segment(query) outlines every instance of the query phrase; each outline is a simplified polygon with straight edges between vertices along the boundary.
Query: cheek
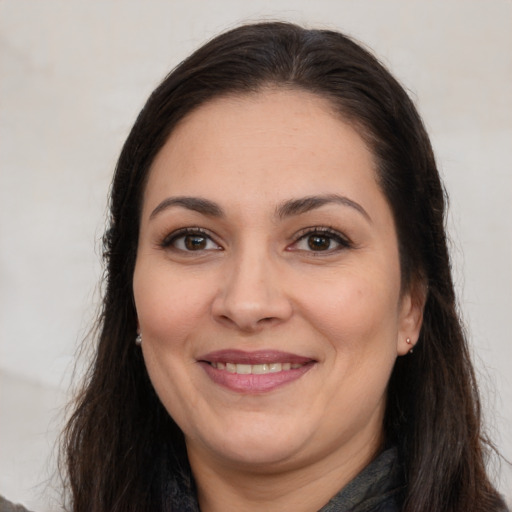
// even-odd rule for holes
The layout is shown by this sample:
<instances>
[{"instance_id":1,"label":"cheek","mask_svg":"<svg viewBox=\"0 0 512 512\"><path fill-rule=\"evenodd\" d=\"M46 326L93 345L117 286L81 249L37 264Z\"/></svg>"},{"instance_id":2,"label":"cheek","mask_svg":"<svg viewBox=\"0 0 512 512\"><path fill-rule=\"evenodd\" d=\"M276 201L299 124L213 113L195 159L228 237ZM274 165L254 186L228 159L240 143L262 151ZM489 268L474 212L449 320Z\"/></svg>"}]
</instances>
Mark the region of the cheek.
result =
<instances>
[{"instance_id":1,"label":"cheek","mask_svg":"<svg viewBox=\"0 0 512 512\"><path fill-rule=\"evenodd\" d=\"M207 281L191 276L183 276L169 269L162 269L156 264L141 265L135 268L133 283L133 289L138 319L143 338L148 340L151 345L170 348L186 339L191 332L199 327L209 309L211 291Z\"/></svg>"},{"instance_id":2,"label":"cheek","mask_svg":"<svg viewBox=\"0 0 512 512\"><path fill-rule=\"evenodd\" d=\"M397 286L391 286L382 275L378 279L370 276L351 275L342 279L331 279L328 286L322 283L317 283L309 288L309 294L311 307L318 319L318 325L325 325L325 334L336 336L342 333L368 333L395 325L398 313L398 303L399 291Z\"/></svg>"},{"instance_id":3,"label":"cheek","mask_svg":"<svg viewBox=\"0 0 512 512\"><path fill-rule=\"evenodd\" d=\"M303 296L304 311L309 311L310 319L334 347L338 351L363 353L367 350L378 350L395 346L397 329L399 285L385 273L344 273L342 278L333 274L327 282L315 280L307 286L308 294Z\"/></svg>"},{"instance_id":4,"label":"cheek","mask_svg":"<svg viewBox=\"0 0 512 512\"><path fill-rule=\"evenodd\" d=\"M189 371L190 365L195 363L192 353L193 344L187 342L201 326L207 306L207 300L200 300L206 296L204 280L180 278L180 274L169 270L167 265L152 261L137 263L134 274L133 289L139 324L143 339L142 350L148 374L156 392L167 411L179 425L187 421L183 412L196 405L199 396L194 392L195 382Z\"/></svg>"},{"instance_id":5,"label":"cheek","mask_svg":"<svg viewBox=\"0 0 512 512\"><path fill-rule=\"evenodd\" d=\"M336 428L340 417L353 417L352 425L356 430L368 420L368 415L384 404L385 389L397 356L396 345L398 327L397 318L398 286L389 280L389 276L364 273L347 276L340 280L331 279L329 288L323 282L310 287L309 317L308 321L321 333L330 348L326 360L334 377L324 385L329 405L336 413L328 417L333 421L332 428Z\"/></svg>"}]
</instances>

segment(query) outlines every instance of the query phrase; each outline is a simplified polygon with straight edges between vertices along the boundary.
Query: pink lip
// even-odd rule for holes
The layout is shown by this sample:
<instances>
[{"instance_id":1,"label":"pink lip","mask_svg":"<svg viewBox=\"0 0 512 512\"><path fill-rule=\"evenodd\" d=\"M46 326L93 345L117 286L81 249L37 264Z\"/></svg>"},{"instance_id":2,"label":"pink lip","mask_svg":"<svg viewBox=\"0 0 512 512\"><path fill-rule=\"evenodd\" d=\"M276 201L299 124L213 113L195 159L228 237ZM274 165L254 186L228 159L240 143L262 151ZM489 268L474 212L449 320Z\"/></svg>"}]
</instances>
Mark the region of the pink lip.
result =
<instances>
[{"instance_id":1,"label":"pink lip","mask_svg":"<svg viewBox=\"0 0 512 512\"><path fill-rule=\"evenodd\" d=\"M221 386L235 392L247 394L258 394L268 392L299 379L315 365L316 361L306 357L278 351L264 351L246 352L238 350L223 350L210 353L198 358L198 362L212 381ZM245 374L231 373L225 370L219 370L209 363L229 363L238 364L249 364L254 365L259 364L284 363L301 364L301 367L274 373L258 374Z\"/></svg>"}]
</instances>

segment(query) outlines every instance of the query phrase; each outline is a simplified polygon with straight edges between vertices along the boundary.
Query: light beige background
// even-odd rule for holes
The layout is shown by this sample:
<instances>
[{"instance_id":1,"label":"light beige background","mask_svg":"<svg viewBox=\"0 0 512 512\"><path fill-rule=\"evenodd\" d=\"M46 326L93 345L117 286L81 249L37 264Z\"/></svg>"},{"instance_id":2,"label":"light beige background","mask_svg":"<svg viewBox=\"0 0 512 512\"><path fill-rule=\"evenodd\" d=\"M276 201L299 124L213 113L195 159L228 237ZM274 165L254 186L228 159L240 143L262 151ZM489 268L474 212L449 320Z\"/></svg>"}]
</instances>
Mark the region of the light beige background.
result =
<instances>
[{"instance_id":1,"label":"light beige background","mask_svg":"<svg viewBox=\"0 0 512 512\"><path fill-rule=\"evenodd\" d=\"M319 0L111 1L0 0L0 492L39 511L58 509L49 479L55 466L50 455L59 427L77 343L85 335L94 311L100 274L99 255L107 192L114 164L122 143L146 97L168 71L207 38L242 21L279 18L343 30L370 45L410 90L426 121L451 198L450 231L460 303L476 356L493 436L506 457L512 460L512 341L511 337L512 299L512 4L511 0ZM504 465L498 477L502 491L512 500L512 471Z\"/></svg>"}]
</instances>

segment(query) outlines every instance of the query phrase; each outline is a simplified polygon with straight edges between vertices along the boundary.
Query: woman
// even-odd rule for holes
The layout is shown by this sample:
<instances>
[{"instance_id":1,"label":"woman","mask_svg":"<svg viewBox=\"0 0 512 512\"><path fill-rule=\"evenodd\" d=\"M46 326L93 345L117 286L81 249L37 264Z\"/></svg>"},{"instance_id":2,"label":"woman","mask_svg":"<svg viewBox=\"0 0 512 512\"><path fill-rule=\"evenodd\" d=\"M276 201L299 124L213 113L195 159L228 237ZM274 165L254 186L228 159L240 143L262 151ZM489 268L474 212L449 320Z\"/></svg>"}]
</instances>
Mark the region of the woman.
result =
<instances>
[{"instance_id":1,"label":"woman","mask_svg":"<svg viewBox=\"0 0 512 512\"><path fill-rule=\"evenodd\" d=\"M112 187L110 226L105 236L106 283L97 354L64 437L71 509L78 511L180 510L464 511L505 510L485 472L485 459L490 446L482 432L477 388L455 302L444 228L445 199L429 140L418 114L403 89L371 54L338 32L307 30L284 22L243 26L211 40L176 68L152 94L136 122L121 153Z\"/></svg>"}]
</instances>

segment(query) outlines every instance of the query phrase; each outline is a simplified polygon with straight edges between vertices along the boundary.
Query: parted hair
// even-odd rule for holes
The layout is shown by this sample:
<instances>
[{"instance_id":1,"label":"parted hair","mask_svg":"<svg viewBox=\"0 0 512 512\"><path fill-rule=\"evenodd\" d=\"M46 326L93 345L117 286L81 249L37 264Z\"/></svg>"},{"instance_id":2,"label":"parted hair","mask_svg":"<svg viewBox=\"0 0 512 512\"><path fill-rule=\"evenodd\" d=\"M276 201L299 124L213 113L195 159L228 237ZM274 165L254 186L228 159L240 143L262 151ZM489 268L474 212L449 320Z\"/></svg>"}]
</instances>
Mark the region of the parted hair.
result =
<instances>
[{"instance_id":1,"label":"parted hair","mask_svg":"<svg viewBox=\"0 0 512 512\"><path fill-rule=\"evenodd\" d=\"M445 231L446 194L440 179L431 145L419 114L404 89L368 50L341 33L328 30L309 30L290 23L268 22L241 26L213 38L176 67L153 92L140 113L122 149L112 181L108 225L103 239L105 270L102 307L98 318L95 355L63 435L62 449L69 508L77 512L109 512L186 510L185 502L180 506L179 496L194 488L187 462L183 434L157 398L147 374L140 349L134 343L137 325L132 286L137 250L142 197L153 160L179 121L206 102L224 95L256 93L270 86L307 91L328 100L336 113L355 127L375 156L378 183L392 210L398 238L403 289L416 288L425 300L422 330L413 354L397 359L388 387L385 425L386 443L397 446L404 467L405 489L404 512L458 512L499 510L503 503L486 474L486 458L492 446L482 431L479 394L463 328L457 309Z\"/></svg>"}]
</instances>

